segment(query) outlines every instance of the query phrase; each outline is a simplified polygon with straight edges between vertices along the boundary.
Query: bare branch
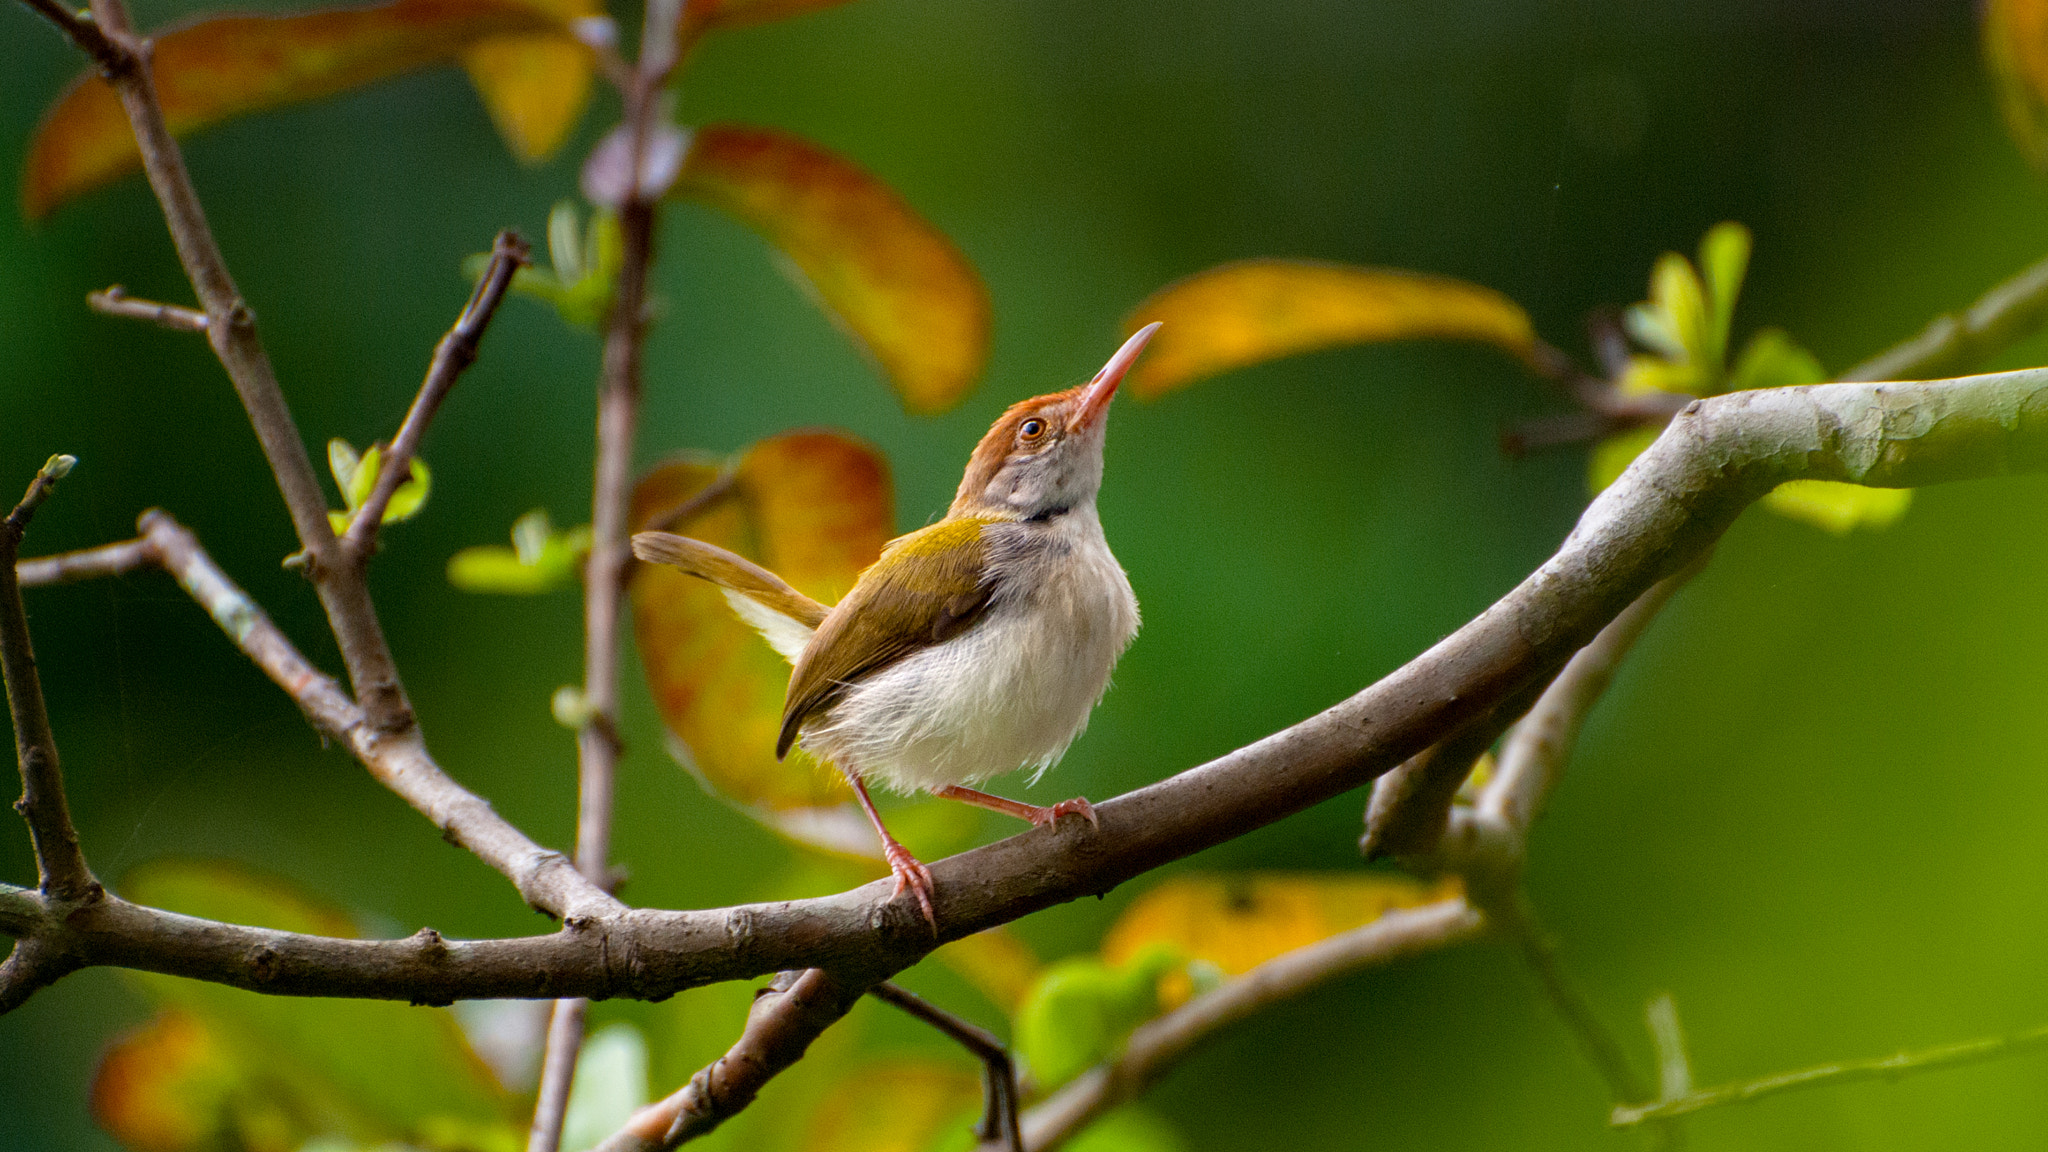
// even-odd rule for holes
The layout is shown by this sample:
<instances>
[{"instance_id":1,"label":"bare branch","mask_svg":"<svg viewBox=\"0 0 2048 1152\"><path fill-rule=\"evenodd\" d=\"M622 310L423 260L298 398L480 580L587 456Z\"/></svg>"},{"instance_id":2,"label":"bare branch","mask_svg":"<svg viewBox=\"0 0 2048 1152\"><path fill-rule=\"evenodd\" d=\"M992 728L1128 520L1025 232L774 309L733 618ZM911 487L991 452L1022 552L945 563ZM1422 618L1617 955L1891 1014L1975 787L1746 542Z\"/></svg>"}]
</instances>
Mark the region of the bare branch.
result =
<instances>
[{"instance_id":1,"label":"bare branch","mask_svg":"<svg viewBox=\"0 0 2048 1152\"><path fill-rule=\"evenodd\" d=\"M1610 1121L1616 1127L1629 1127L1648 1122L1667 1120L1715 1107L1748 1102L1785 1092L1871 1080L1890 1080L1917 1073L1961 1066L2036 1050L2048 1045L2048 1025L2011 1034L1952 1043L1875 1059L1831 1063L1743 1082L1696 1091L1677 1098L1648 1104L1617 1106Z\"/></svg>"},{"instance_id":2,"label":"bare branch","mask_svg":"<svg viewBox=\"0 0 2048 1152\"><path fill-rule=\"evenodd\" d=\"M1283 1000L1290 999L1343 975L1470 940L1484 931L1483 917L1461 899L1388 913L1372 923L1275 958L1137 1029L1116 1061L1091 1070L1030 1111L1024 1117L1025 1146L1033 1152L1050 1152L1108 1110L1134 1098L1216 1032Z\"/></svg>"},{"instance_id":3,"label":"bare branch","mask_svg":"<svg viewBox=\"0 0 2048 1152\"><path fill-rule=\"evenodd\" d=\"M488 264L458 318L436 346L427 375L381 463L380 472L368 497L359 507L342 542L344 553L359 563L369 554L393 494L410 474L410 466L427 427L459 377L477 358L480 342L519 267L529 262L528 244L512 230L504 230L496 236Z\"/></svg>"},{"instance_id":4,"label":"bare branch","mask_svg":"<svg viewBox=\"0 0 2048 1152\"><path fill-rule=\"evenodd\" d=\"M22 587L39 587L123 574L155 563L153 551L147 540L137 539L77 551L21 561L16 564L17 577Z\"/></svg>"},{"instance_id":5,"label":"bare branch","mask_svg":"<svg viewBox=\"0 0 2048 1152\"><path fill-rule=\"evenodd\" d=\"M993 1033L941 1009L894 983L884 982L869 989L869 994L922 1020L961 1045L984 1064L985 1113L975 1132L983 1146L1002 1152L1024 1152L1019 1127L1017 1088L1014 1065L1007 1049Z\"/></svg>"},{"instance_id":6,"label":"bare branch","mask_svg":"<svg viewBox=\"0 0 2048 1152\"><path fill-rule=\"evenodd\" d=\"M1526 712L1544 686L1539 677L1509 699L1375 781L1366 811L1366 830L1359 848L1368 861L1384 856L1413 857L1433 853L1450 824L1451 807L1460 788L1476 764L1515 719Z\"/></svg>"},{"instance_id":7,"label":"bare branch","mask_svg":"<svg viewBox=\"0 0 2048 1152\"><path fill-rule=\"evenodd\" d=\"M18 941L4 963L0 963L0 1014L4 1014L21 1005L35 992L82 966L79 961L40 938L25 938Z\"/></svg>"},{"instance_id":8,"label":"bare branch","mask_svg":"<svg viewBox=\"0 0 2048 1152\"><path fill-rule=\"evenodd\" d=\"M68 809L56 743L44 700L16 572L16 563L22 538L36 511L75 464L73 456L52 455L36 475L22 499L0 525L0 674L4 680L23 791L14 808L28 824L42 893L61 902L90 902L101 890L85 860Z\"/></svg>"},{"instance_id":9,"label":"bare branch","mask_svg":"<svg viewBox=\"0 0 2048 1152\"><path fill-rule=\"evenodd\" d=\"M121 285L114 285L102 291L89 293L87 299L89 306L101 314L151 322L169 329L202 334L208 330L207 314L196 309L131 297Z\"/></svg>"}]
</instances>

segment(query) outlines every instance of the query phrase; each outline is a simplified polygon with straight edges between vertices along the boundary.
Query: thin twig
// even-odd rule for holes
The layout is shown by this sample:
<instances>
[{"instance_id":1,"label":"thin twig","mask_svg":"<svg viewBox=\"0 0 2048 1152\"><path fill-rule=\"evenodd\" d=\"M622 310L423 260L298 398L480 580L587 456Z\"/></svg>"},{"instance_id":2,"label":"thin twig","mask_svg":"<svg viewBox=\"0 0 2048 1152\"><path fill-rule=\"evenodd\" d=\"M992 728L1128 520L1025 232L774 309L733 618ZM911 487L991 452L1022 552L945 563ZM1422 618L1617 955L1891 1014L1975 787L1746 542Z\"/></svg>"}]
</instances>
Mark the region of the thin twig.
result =
<instances>
[{"instance_id":1,"label":"thin twig","mask_svg":"<svg viewBox=\"0 0 2048 1152\"><path fill-rule=\"evenodd\" d=\"M57 481L69 473L77 461L72 456L51 456L28 487L26 494L0 525L0 666L12 721L23 794L14 806L28 824L42 893L64 903L91 901L101 890L85 860L68 809L56 743L44 699L15 568L22 538L38 507L54 492Z\"/></svg>"},{"instance_id":2,"label":"thin twig","mask_svg":"<svg viewBox=\"0 0 2048 1152\"><path fill-rule=\"evenodd\" d=\"M1520 715L1526 712L1545 686L1540 675L1509 699L1375 781L1367 806L1360 851L1369 861L1383 856L1422 857L1435 851L1450 823L1451 809L1457 793L1479 759Z\"/></svg>"},{"instance_id":3,"label":"thin twig","mask_svg":"<svg viewBox=\"0 0 2048 1152\"><path fill-rule=\"evenodd\" d=\"M630 138L627 190L618 206L622 251L606 326L600 373L592 501L592 544L585 562L585 655L582 693L587 718L577 734L578 768L577 868L595 884L608 885L615 770L623 748L618 733L620 615L631 554L627 538L643 353L648 321L648 284L655 251L657 204L641 180L643 160L662 115L665 82L676 64L676 35L684 0L646 0L638 65L625 79L623 128ZM584 1012L558 1007L551 1020L536 1113L529 1134L528 1152L553 1152L559 1142L561 1115L553 1105L566 1099L580 1049Z\"/></svg>"},{"instance_id":4,"label":"thin twig","mask_svg":"<svg viewBox=\"0 0 2048 1152\"><path fill-rule=\"evenodd\" d=\"M149 541L136 539L88 549L19 561L15 567L21 587L39 587L123 574L156 563Z\"/></svg>"},{"instance_id":5,"label":"thin twig","mask_svg":"<svg viewBox=\"0 0 2048 1152\"><path fill-rule=\"evenodd\" d=\"M102 75L112 79L134 68L137 61L133 53L107 36L89 12L75 11L54 0L22 0L26 5L49 20L74 41L77 46L93 58Z\"/></svg>"},{"instance_id":6,"label":"thin twig","mask_svg":"<svg viewBox=\"0 0 2048 1152\"><path fill-rule=\"evenodd\" d=\"M121 285L114 285L104 290L88 293L87 300L90 308L101 314L151 322L168 329L204 334L209 326L205 312L187 307L157 302L129 296Z\"/></svg>"},{"instance_id":7,"label":"thin twig","mask_svg":"<svg viewBox=\"0 0 2048 1152\"><path fill-rule=\"evenodd\" d=\"M515 272L529 260L528 244L515 232L505 229L496 236L488 265L454 324L437 344L425 378L399 430L383 457L378 477L342 539L343 552L360 563L371 550L389 502L402 482L410 475L410 465L428 426L461 374L477 359L481 339L509 288Z\"/></svg>"},{"instance_id":8,"label":"thin twig","mask_svg":"<svg viewBox=\"0 0 2048 1152\"><path fill-rule=\"evenodd\" d=\"M962 1046L984 1064L985 1115L975 1131L981 1146L1003 1152L1023 1152L1018 1113L1018 1095L1014 1064L1007 1049L993 1033L936 1006L893 983L883 982L869 989L867 993L925 1022Z\"/></svg>"},{"instance_id":9,"label":"thin twig","mask_svg":"<svg viewBox=\"0 0 2048 1152\"><path fill-rule=\"evenodd\" d=\"M585 1032L589 1000L582 998L564 998L553 1002L545 1043L536 1101L528 1136L527 1152L558 1152L575 1073Z\"/></svg>"},{"instance_id":10,"label":"thin twig","mask_svg":"<svg viewBox=\"0 0 2048 1152\"><path fill-rule=\"evenodd\" d=\"M1269 961L1137 1029L1116 1060L1089 1071L1028 1112L1022 1123L1029 1152L1051 1152L1107 1111L1136 1097L1198 1046L1224 1028L1340 976L1474 939L1485 928L1482 916L1460 898L1418 908L1389 912L1370 924L1299 949Z\"/></svg>"},{"instance_id":11,"label":"thin twig","mask_svg":"<svg viewBox=\"0 0 2048 1152\"><path fill-rule=\"evenodd\" d=\"M236 390L283 497L316 590L345 662L354 692L370 722L382 732L398 736L414 728L413 714L359 567L341 563L319 480L257 331L254 314L242 298L212 232L162 108L151 73L147 41L135 36L123 0L91 0L94 25L130 64L108 74L133 131L144 170L161 207L178 256L207 319L206 337Z\"/></svg>"},{"instance_id":12,"label":"thin twig","mask_svg":"<svg viewBox=\"0 0 2048 1152\"><path fill-rule=\"evenodd\" d=\"M1890 1080L1917 1073L1967 1065L2048 1047L2048 1024L2009 1035L1952 1043L1875 1059L1831 1063L1692 1092L1679 1098L1640 1105L1616 1106L1610 1120L1614 1126L1625 1127L1678 1117L1727 1104L1745 1103L1784 1092L1870 1080Z\"/></svg>"}]
</instances>

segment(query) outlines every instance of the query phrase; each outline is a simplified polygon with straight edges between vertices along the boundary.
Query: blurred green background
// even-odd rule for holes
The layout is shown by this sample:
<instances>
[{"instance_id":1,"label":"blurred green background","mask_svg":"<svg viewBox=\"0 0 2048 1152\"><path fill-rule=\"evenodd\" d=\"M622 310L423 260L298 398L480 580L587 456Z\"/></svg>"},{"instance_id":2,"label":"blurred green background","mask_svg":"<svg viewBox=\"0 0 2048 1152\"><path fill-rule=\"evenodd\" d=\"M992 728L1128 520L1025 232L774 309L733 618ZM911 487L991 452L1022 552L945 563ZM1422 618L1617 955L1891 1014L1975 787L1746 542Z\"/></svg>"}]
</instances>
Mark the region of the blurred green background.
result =
<instances>
[{"instance_id":1,"label":"blurred green background","mask_svg":"<svg viewBox=\"0 0 2048 1152\"><path fill-rule=\"evenodd\" d=\"M1641 299L1650 262L1724 218L1750 224L1758 244L1737 330L1780 324L1840 370L2048 252L2048 191L2001 132L1967 2L1280 0L863 0L708 41L687 77L680 114L788 127L860 161L956 239L990 284L997 320L992 368L969 402L936 421L910 417L741 227L686 206L666 216L641 456L734 447L800 424L840 425L887 450L904 528L942 512L974 437L1007 402L1085 377L1114 345L1123 312L1165 281L1232 257L1293 254L1445 272L1500 288L1527 306L1548 340L1582 354L1586 310ZM1675 994L1703 1083L2028 1026L2048 1018L2048 706L2048 480L1930 489L1895 529L1841 538L1752 512L1651 632L1601 708L1533 847L1532 891L1594 1003L1647 1069L1643 1001ZM1031 796L1112 795L1231 749L1356 691L1463 623L1543 559L1584 506L1582 450L1506 460L1497 433L1555 403L1505 359L1479 349L1407 346L1326 353L1241 372L1115 415L1103 517L1147 620L1084 741ZM546 930L503 883L319 741L164 576L146 574L29 594L80 834L103 877L167 855L234 858L295 879L386 931L498 936ZM510 161L461 75L446 69L213 130L191 141L189 162L310 442L388 435L465 291L456 266L506 224L535 237L616 107L601 99L564 155L531 171ZM55 450L82 462L32 530L30 554L124 538L142 508L168 507L316 658L337 665L304 583L279 569L290 529L229 387L199 340L89 314L83 294L116 281L154 298L189 300L147 190L133 177L32 227L0 211L0 488L12 493ZM448 769L547 844L572 838L573 740L548 715L549 691L580 676L578 599L467 597L442 579L445 558L543 505L564 525L586 518L595 342L515 299L426 442L437 490L424 515L391 531L373 581L431 743ZM1635 1148L1642 1138L1605 1131L1606 1094L1508 949L1484 944L1350 980L1230 1033L1169 1077L1151 1098L1194 1148ZM2020 1149L2048 1144L2048 1056L1711 1112L1689 1124L1698 1149ZM628 697L616 851L635 904L694 908L757 898L788 883L789 851L697 788L668 758L638 679ZM118 973L75 975L0 1022L0 1148L112 1148L85 1113L96 1053L149 1008ZM25 8L0 10L0 168L15 172L36 119L81 62ZM1192 868L1356 869L1359 793L1193 859ZM1088 949L1140 883L1017 926L1046 958ZM876 1050L944 1049L873 1005L844 1027ZM991 1023L995 1013L946 973L915 970L906 982ZM600 1005L656 1034L706 989L672 1006ZM0 831L0 878L33 878L24 831ZM148 28L201 9L149 0L136 13ZM2000 364L2040 363L2048 343L2031 341Z\"/></svg>"}]
</instances>

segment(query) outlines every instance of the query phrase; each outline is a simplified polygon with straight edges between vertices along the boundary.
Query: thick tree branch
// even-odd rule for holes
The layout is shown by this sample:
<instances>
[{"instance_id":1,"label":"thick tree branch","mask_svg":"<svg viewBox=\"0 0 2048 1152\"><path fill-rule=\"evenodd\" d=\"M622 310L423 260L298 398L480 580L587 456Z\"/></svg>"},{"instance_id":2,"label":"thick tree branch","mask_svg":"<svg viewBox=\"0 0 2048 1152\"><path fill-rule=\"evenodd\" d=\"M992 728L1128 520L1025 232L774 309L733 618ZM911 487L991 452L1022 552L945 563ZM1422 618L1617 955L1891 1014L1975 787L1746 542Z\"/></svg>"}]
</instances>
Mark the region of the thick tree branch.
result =
<instances>
[{"instance_id":1,"label":"thick tree branch","mask_svg":"<svg viewBox=\"0 0 2048 1152\"><path fill-rule=\"evenodd\" d=\"M1018 1092L1013 1061L998 1037L984 1029L941 1009L894 983L884 982L869 989L867 993L927 1023L957 1043L983 1063L984 1073L985 1112L975 1132L982 1146L997 1152L1024 1152L1019 1127Z\"/></svg>"},{"instance_id":2,"label":"thick tree branch","mask_svg":"<svg viewBox=\"0 0 2048 1152\"><path fill-rule=\"evenodd\" d=\"M1734 1084L1723 1085L1648 1104L1616 1106L1610 1122L1617 1128L1670 1119L1728 1104L1745 1103L1783 1092L1877 1079L1889 1080L1912 1074L1971 1064L2048 1047L2048 1025L2008 1035L1952 1043L1875 1059L1831 1063Z\"/></svg>"},{"instance_id":3,"label":"thick tree branch","mask_svg":"<svg viewBox=\"0 0 2048 1152\"><path fill-rule=\"evenodd\" d=\"M1091 1070L1027 1113L1024 1119L1024 1145L1033 1152L1050 1152L1102 1114L1142 1093L1166 1070L1219 1030L1343 975L1473 939L1485 929L1482 916L1462 900L1450 900L1419 908L1390 912L1370 924L1282 955L1136 1029L1118 1060Z\"/></svg>"},{"instance_id":4,"label":"thick tree branch","mask_svg":"<svg viewBox=\"0 0 2048 1152\"><path fill-rule=\"evenodd\" d=\"M38 472L21 500L0 524L0 675L4 680L23 791L14 808L28 824L42 893L63 904L92 900L101 890L81 851L66 800L57 747L40 682L16 570L20 544L34 513L76 463L72 456L52 456Z\"/></svg>"},{"instance_id":5,"label":"thick tree branch","mask_svg":"<svg viewBox=\"0 0 2048 1152\"><path fill-rule=\"evenodd\" d=\"M700 912L628 911L582 916L552 936L507 941L439 942L431 968L406 967L408 942L321 940L193 922L105 900L74 920L44 923L84 962L128 966L292 994L439 1000L470 997L661 996L699 984L806 967L825 967L848 990L863 989L918 961L935 946L1060 902L1090 895L1359 786L1516 692L1536 670L1559 665L1640 594L1698 554L1757 496L1783 480L1809 477L1896 486L2048 469L2048 371L2037 370L1917 384L1836 384L1716 397L1693 405L1588 510L1555 556L1479 617L1377 684L1329 710L1223 757L1097 806L1099 832L1078 824L1038 829L933 864L937 936L880 881L836 896Z\"/></svg>"},{"instance_id":6,"label":"thick tree branch","mask_svg":"<svg viewBox=\"0 0 2048 1152\"><path fill-rule=\"evenodd\" d=\"M357 510L343 541L345 555L360 565L370 552L390 501L401 483L409 477L411 463L428 426L459 377L477 358L481 339L510 286L514 273L530 259L527 243L516 233L507 229L496 236L489 261L458 318L436 346L426 376L400 428L382 458L379 474L368 497Z\"/></svg>"},{"instance_id":7,"label":"thick tree branch","mask_svg":"<svg viewBox=\"0 0 2048 1152\"><path fill-rule=\"evenodd\" d=\"M208 330L208 320L205 313L191 308L132 297L118 284L101 291L89 293L87 297L89 307L104 315L147 321L172 330L203 334Z\"/></svg>"}]
</instances>

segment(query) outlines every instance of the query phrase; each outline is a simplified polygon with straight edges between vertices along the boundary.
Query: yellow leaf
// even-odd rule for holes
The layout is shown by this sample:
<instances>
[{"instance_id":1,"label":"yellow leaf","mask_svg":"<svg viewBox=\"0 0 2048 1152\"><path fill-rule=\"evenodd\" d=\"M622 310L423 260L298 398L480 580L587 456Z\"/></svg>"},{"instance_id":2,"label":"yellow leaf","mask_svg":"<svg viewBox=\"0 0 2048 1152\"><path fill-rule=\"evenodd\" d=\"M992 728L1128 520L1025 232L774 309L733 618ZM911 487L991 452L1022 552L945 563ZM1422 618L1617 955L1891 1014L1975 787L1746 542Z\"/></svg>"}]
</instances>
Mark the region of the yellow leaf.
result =
<instances>
[{"instance_id":1,"label":"yellow leaf","mask_svg":"<svg viewBox=\"0 0 2048 1152\"><path fill-rule=\"evenodd\" d=\"M2023 154L2036 166L2048 168L2048 3L2043 0L1988 0L1983 9L1983 46L2007 126Z\"/></svg>"},{"instance_id":2,"label":"yellow leaf","mask_svg":"<svg viewBox=\"0 0 2048 1152\"><path fill-rule=\"evenodd\" d=\"M732 609L713 585L659 565L640 565L631 580L635 636L650 690L680 758L710 790L793 838L841 853L873 855L874 841L840 776L796 749L781 763L773 755L790 668ZM839 433L802 431L759 442L736 460L727 479L719 462L686 459L657 467L638 483L631 520L637 528L662 527L739 552L776 572L800 591L828 604L843 596L891 534L892 504L886 464L875 450ZM678 521L674 517L714 483L730 485L725 494Z\"/></svg>"},{"instance_id":3,"label":"yellow leaf","mask_svg":"<svg viewBox=\"0 0 2048 1152\"><path fill-rule=\"evenodd\" d=\"M1141 303L1125 321L1128 332L1158 320L1166 323L1131 376L1137 395L1148 399L1227 370L1319 349L1360 343L1420 339L1458 339L1492 343L1519 357L1529 356L1535 340L1527 314L1509 298L1491 289L1455 279L1396 269L1371 268L1305 260L1255 259L1220 265L1173 283Z\"/></svg>"},{"instance_id":4,"label":"yellow leaf","mask_svg":"<svg viewBox=\"0 0 2048 1152\"><path fill-rule=\"evenodd\" d=\"M1774 512L1811 524L1836 535L1843 535L1859 527L1882 529L1897 521L1909 508L1913 494L1911 489L1877 488L1831 481L1799 480L1781 484L1763 498L1762 503Z\"/></svg>"},{"instance_id":5,"label":"yellow leaf","mask_svg":"<svg viewBox=\"0 0 2048 1152\"><path fill-rule=\"evenodd\" d=\"M153 71L169 129L179 136L241 115L326 96L444 61L483 38L510 33L560 32L561 19L520 0L397 0L382 5L281 16L233 16L205 20L154 35ZM138 168L139 156L128 122L111 85L95 74L86 74L48 111L31 144L23 176L23 211L35 219L74 196Z\"/></svg>"},{"instance_id":6,"label":"yellow leaf","mask_svg":"<svg viewBox=\"0 0 2048 1152\"><path fill-rule=\"evenodd\" d=\"M966 395L983 368L989 344L990 304L980 278L955 246L887 186L844 159L799 138L765 129L716 124L696 131L672 194L721 209L760 233L790 259L824 308L874 361L911 411L926 414L946 410Z\"/></svg>"},{"instance_id":7,"label":"yellow leaf","mask_svg":"<svg viewBox=\"0 0 2048 1152\"><path fill-rule=\"evenodd\" d=\"M1129 906L1104 938L1100 955L1111 965L1123 965L1147 946L1162 943L1176 947L1187 959L1207 961L1228 975L1238 975L1280 955L1374 921L1388 911L1415 907L1459 896L1463 888L1454 876L1432 885L1393 875L1370 873L1289 874L1255 873L1232 875L1180 875L1151 888ZM1172 999L1186 994L1169 986L1162 991Z\"/></svg>"},{"instance_id":8,"label":"yellow leaf","mask_svg":"<svg viewBox=\"0 0 2048 1152\"><path fill-rule=\"evenodd\" d=\"M550 157L564 142L588 103L594 67L588 47L571 38L554 33L492 37L463 52L462 62L509 150L524 163L537 163ZM568 19L595 14L594 5L578 4L571 7L591 10L563 12Z\"/></svg>"}]
</instances>

